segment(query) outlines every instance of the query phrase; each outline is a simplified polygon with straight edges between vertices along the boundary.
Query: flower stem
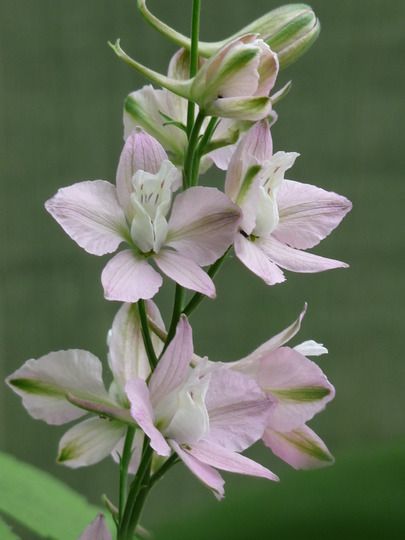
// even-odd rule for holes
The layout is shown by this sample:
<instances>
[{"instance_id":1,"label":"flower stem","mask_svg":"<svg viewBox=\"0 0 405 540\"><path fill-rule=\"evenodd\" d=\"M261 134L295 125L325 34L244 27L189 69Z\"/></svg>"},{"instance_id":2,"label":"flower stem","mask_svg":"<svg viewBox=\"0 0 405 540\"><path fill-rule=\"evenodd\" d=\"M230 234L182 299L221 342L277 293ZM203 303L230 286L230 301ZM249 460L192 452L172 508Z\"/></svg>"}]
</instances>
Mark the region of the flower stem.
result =
<instances>
[{"instance_id":1,"label":"flower stem","mask_svg":"<svg viewBox=\"0 0 405 540\"><path fill-rule=\"evenodd\" d=\"M120 470L119 493L119 522L121 522L123 516L124 508L127 492L128 471L129 465L132 455L132 445L135 433L135 428L132 427L128 427L124 444L122 456L120 462Z\"/></svg>"},{"instance_id":2,"label":"flower stem","mask_svg":"<svg viewBox=\"0 0 405 540\"><path fill-rule=\"evenodd\" d=\"M210 141L211 138L214 133L217 126L217 117L212 117L206 129L197 146L192 164L190 183L191 186L196 186L198 183L199 172L201 159L204 153L204 150L206 146Z\"/></svg>"},{"instance_id":3,"label":"flower stem","mask_svg":"<svg viewBox=\"0 0 405 540\"><path fill-rule=\"evenodd\" d=\"M157 366L158 360L155 353L151 338L147 315L144 300L138 300L138 310L139 312L143 339L149 362L151 366L152 370Z\"/></svg>"},{"instance_id":4,"label":"flower stem","mask_svg":"<svg viewBox=\"0 0 405 540\"><path fill-rule=\"evenodd\" d=\"M193 2L191 32L190 66L189 75L190 75L190 79L194 77L198 69L198 58L199 38L200 22L201 0L193 0ZM190 137L194 122L195 114L195 104L189 100L187 115L187 132Z\"/></svg>"},{"instance_id":5,"label":"flower stem","mask_svg":"<svg viewBox=\"0 0 405 540\"><path fill-rule=\"evenodd\" d=\"M190 187L194 181L192 177L193 173L193 163L196 158L196 150L198 145L201 128L205 118L204 112L200 110L190 133L188 147L185 159L184 168L184 188Z\"/></svg>"},{"instance_id":6,"label":"flower stem","mask_svg":"<svg viewBox=\"0 0 405 540\"><path fill-rule=\"evenodd\" d=\"M176 333L176 328L180 318L180 316L183 310L184 294L184 289L180 285L176 284L175 295L173 310L171 321L168 333L166 338L164 347L160 356L160 359Z\"/></svg>"},{"instance_id":7,"label":"flower stem","mask_svg":"<svg viewBox=\"0 0 405 540\"><path fill-rule=\"evenodd\" d=\"M188 317L199 305L206 296L200 293L195 293L186 306L183 311ZM224 262L228 253L229 253L230 247L228 249L221 258L220 258L213 264L211 266L208 271L208 275L212 278L217 274Z\"/></svg>"}]
</instances>

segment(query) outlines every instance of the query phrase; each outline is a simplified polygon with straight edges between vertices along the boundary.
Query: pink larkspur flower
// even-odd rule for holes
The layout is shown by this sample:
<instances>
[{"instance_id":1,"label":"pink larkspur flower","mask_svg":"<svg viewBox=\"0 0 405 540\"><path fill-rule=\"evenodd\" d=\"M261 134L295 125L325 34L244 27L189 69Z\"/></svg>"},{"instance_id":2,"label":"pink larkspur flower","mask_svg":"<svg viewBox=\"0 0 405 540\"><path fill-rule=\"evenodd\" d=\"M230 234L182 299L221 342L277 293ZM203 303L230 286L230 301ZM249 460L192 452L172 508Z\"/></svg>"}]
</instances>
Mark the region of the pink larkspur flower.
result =
<instances>
[{"instance_id":1,"label":"pink larkspur flower","mask_svg":"<svg viewBox=\"0 0 405 540\"><path fill-rule=\"evenodd\" d=\"M130 400L132 416L150 439L152 448L160 455L168 456L174 451L192 472L219 497L224 496L223 481L217 469L276 480L276 476L266 468L240 454L244 450L262 437L273 402L250 376L225 368L220 365L200 363L197 367L191 367L190 363L193 357L192 330L184 315L178 325L175 337L162 357L148 384L140 378L129 381L126 386L126 393Z\"/></svg>"},{"instance_id":2,"label":"pink larkspur flower","mask_svg":"<svg viewBox=\"0 0 405 540\"><path fill-rule=\"evenodd\" d=\"M95 519L86 529L83 533L78 540L112 540L112 537L107 527L104 516L100 513Z\"/></svg>"},{"instance_id":3,"label":"pink larkspur flower","mask_svg":"<svg viewBox=\"0 0 405 540\"><path fill-rule=\"evenodd\" d=\"M254 125L241 140L231 160L225 182L225 193L241 207L243 214L240 230L234 242L235 253L244 265L270 285L282 282L286 279L281 268L291 271L308 273L318 272L341 267L348 267L346 263L312 254L304 251L315 246L336 228L351 208L351 203L344 197L311 185L284 179L284 174L293 164L298 154L281 152L273 153L271 137L267 120L263 120Z\"/></svg>"},{"instance_id":4,"label":"pink larkspur flower","mask_svg":"<svg viewBox=\"0 0 405 540\"><path fill-rule=\"evenodd\" d=\"M109 261L102 272L102 282L106 299L129 302L152 298L162 285L162 277L149 263L153 261L161 271L180 285L211 297L215 297L215 287L211 279L200 267L214 263L232 243L241 213L225 194L214 188L193 187L177 195L172 205L173 193L180 184L179 170L168 160L163 147L153 137L138 129L127 138L121 155L117 172L116 186L103 180L81 182L59 190L45 205L48 211L76 243L90 253L98 256L114 252L124 240L130 248L120 252Z\"/></svg>"}]
</instances>

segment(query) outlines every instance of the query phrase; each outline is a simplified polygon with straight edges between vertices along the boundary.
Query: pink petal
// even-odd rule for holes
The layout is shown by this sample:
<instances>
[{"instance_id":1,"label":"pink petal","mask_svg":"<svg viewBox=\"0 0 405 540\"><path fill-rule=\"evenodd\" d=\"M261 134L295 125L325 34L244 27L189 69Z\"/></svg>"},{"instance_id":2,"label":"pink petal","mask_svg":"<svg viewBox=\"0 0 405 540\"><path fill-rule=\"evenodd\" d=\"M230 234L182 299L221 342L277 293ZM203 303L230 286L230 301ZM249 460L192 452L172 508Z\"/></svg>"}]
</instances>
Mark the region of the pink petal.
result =
<instances>
[{"instance_id":1,"label":"pink petal","mask_svg":"<svg viewBox=\"0 0 405 540\"><path fill-rule=\"evenodd\" d=\"M220 474L213 468L208 465L203 463L186 451L181 448L175 441L171 440L170 443L173 449L184 463L197 478L204 484L214 491L214 493L218 499L222 499L224 495L224 481Z\"/></svg>"},{"instance_id":2,"label":"pink petal","mask_svg":"<svg viewBox=\"0 0 405 540\"><path fill-rule=\"evenodd\" d=\"M215 188L203 187L193 187L178 195L174 202L169 223L169 229L167 244L175 249L181 254L202 266L211 264L221 257L226 250L233 242L240 219L240 210L227 196Z\"/></svg>"},{"instance_id":3,"label":"pink petal","mask_svg":"<svg viewBox=\"0 0 405 540\"><path fill-rule=\"evenodd\" d=\"M114 256L106 265L102 273L101 279L104 290L104 295L107 300L114 300L124 302L134 303L141 299L151 299L157 292L162 284L162 278L148 263L145 259L137 258L131 250L125 250Z\"/></svg>"},{"instance_id":4,"label":"pink petal","mask_svg":"<svg viewBox=\"0 0 405 540\"><path fill-rule=\"evenodd\" d=\"M293 181L286 180L282 183L277 197L279 208L280 222L273 234L279 241L299 249L307 249L316 245L333 231L340 223L344 217L350 210L352 206L350 201L344 197L311 185Z\"/></svg>"},{"instance_id":5,"label":"pink petal","mask_svg":"<svg viewBox=\"0 0 405 540\"><path fill-rule=\"evenodd\" d=\"M127 214L129 213L130 203L130 195L133 191L132 184L132 179L134 175L139 169L153 174L157 174L163 161L168 159L166 152L158 141L140 128L136 128L127 138L120 157L116 178L117 194L119 202Z\"/></svg>"},{"instance_id":6,"label":"pink petal","mask_svg":"<svg viewBox=\"0 0 405 540\"><path fill-rule=\"evenodd\" d=\"M255 242L249 240L239 233L236 237L234 245L235 253L239 260L250 270L258 276L268 285L272 285L283 282L285 279L283 272L267 257L259 245Z\"/></svg>"},{"instance_id":7,"label":"pink petal","mask_svg":"<svg viewBox=\"0 0 405 540\"><path fill-rule=\"evenodd\" d=\"M287 270L304 273L312 273L324 271L337 268L348 268L347 264L341 261L336 260L323 257L292 248L280 242L272 236L265 238L260 238L258 244L263 251L272 262Z\"/></svg>"},{"instance_id":8,"label":"pink petal","mask_svg":"<svg viewBox=\"0 0 405 540\"><path fill-rule=\"evenodd\" d=\"M210 382L205 402L208 410L210 427L209 435L207 439L229 450L241 452L260 439L266 426L272 402L261 389L252 377L229 369L225 367L213 370L210 376Z\"/></svg>"},{"instance_id":9,"label":"pink petal","mask_svg":"<svg viewBox=\"0 0 405 540\"><path fill-rule=\"evenodd\" d=\"M304 425L288 433L281 433L268 429L263 436L263 443L270 448L275 455L296 469L310 469L323 467L332 464L335 460L324 443L309 427Z\"/></svg>"},{"instance_id":10,"label":"pink petal","mask_svg":"<svg viewBox=\"0 0 405 540\"><path fill-rule=\"evenodd\" d=\"M108 182L100 180L77 183L65 188L59 189L55 195L45 203L45 208L59 224L68 235L81 247L91 254L99 255L114 252L122 241L128 228L123 211L118 202L115 187Z\"/></svg>"},{"instance_id":11,"label":"pink petal","mask_svg":"<svg viewBox=\"0 0 405 540\"><path fill-rule=\"evenodd\" d=\"M231 159L236 149L236 145L229 145L222 148L219 148L210 152L210 153L206 154L205 158L213 162L218 169L225 171L228 169Z\"/></svg>"},{"instance_id":12,"label":"pink petal","mask_svg":"<svg viewBox=\"0 0 405 540\"><path fill-rule=\"evenodd\" d=\"M211 103L207 109L207 111L210 115L249 121L255 122L264 119L270 115L272 108L272 103L270 98L264 96L260 97L252 96L254 97L230 97L217 99Z\"/></svg>"},{"instance_id":13,"label":"pink petal","mask_svg":"<svg viewBox=\"0 0 405 540\"><path fill-rule=\"evenodd\" d=\"M175 389L184 383L187 378L189 371L189 367L193 354L192 330L187 318L183 315L180 319L176 329L176 333L159 362L150 380L150 390L152 403L156 404Z\"/></svg>"},{"instance_id":14,"label":"pink petal","mask_svg":"<svg viewBox=\"0 0 405 540\"><path fill-rule=\"evenodd\" d=\"M101 513L96 518L86 529L83 533L78 540L112 540L112 537L106 525L104 517Z\"/></svg>"},{"instance_id":15,"label":"pink petal","mask_svg":"<svg viewBox=\"0 0 405 540\"><path fill-rule=\"evenodd\" d=\"M137 378L128 382L125 388L127 396L131 404L131 415L145 433L150 439L151 446L159 455L166 456L170 455L170 448L162 434L154 425L154 415L150 399L150 393L145 381Z\"/></svg>"},{"instance_id":16,"label":"pink petal","mask_svg":"<svg viewBox=\"0 0 405 540\"><path fill-rule=\"evenodd\" d=\"M264 356L282 346L295 336L300 330L302 321L306 313L307 307L305 303L304 308L297 319L288 327L264 343L243 359L231 364L236 368L250 373L252 369L254 370L259 367L259 362Z\"/></svg>"},{"instance_id":17,"label":"pink petal","mask_svg":"<svg viewBox=\"0 0 405 540\"><path fill-rule=\"evenodd\" d=\"M279 62L277 54L271 50L269 46L261 40L256 43L260 46L262 53L260 58L259 73L261 74L259 86L255 95L268 96L275 84L279 70Z\"/></svg>"},{"instance_id":18,"label":"pink petal","mask_svg":"<svg viewBox=\"0 0 405 540\"><path fill-rule=\"evenodd\" d=\"M184 287L201 293L211 298L215 298L216 293L214 284L210 277L193 261L177 252L165 249L159 252L154 259L157 265L166 275L177 283Z\"/></svg>"},{"instance_id":19,"label":"pink petal","mask_svg":"<svg viewBox=\"0 0 405 540\"><path fill-rule=\"evenodd\" d=\"M279 480L276 475L266 468L252 460L242 455L222 447L211 442L201 441L187 450L194 458L212 467L231 472L240 474L266 478L275 481Z\"/></svg>"},{"instance_id":20,"label":"pink petal","mask_svg":"<svg viewBox=\"0 0 405 540\"><path fill-rule=\"evenodd\" d=\"M282 347L270 353L261 360L260 367L256 378L262 389L269 393L276 402L269 415L268 426L275 430L283 432L291 431L308 421L316 414L325 408L326 404L334 398L335 392L333 387L317 364L308 359L293 349L286 347Z\"/></svg>"}]
</instances>

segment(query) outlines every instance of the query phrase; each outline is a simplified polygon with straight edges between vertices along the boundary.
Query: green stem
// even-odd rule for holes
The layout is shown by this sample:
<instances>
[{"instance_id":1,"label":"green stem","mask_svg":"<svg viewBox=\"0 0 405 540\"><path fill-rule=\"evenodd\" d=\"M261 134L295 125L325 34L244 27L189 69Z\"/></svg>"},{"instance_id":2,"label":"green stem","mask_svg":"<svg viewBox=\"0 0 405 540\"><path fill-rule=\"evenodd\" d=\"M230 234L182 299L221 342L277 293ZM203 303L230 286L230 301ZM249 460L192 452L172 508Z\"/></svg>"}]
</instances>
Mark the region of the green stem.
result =
<instances>
[{"instance_id":1,"label":"green stem","mask_svg":"<svg viewBox=\"0 0 405 540\"><path fill-rule=\"evenodd\" d=\"M129 465L132 455L132 445L135 433L135 428L131 427L128 427L125 440L123 449L123 453L120 462L120 472L119 495L119 522L121 522L123 516L124 508L127 492L128 471Z\"/></svg>"},{"instance_id":2,"label":"green stem","mask_svg":"<svg viewBox=\"0 0 405 540\"><path fill-rule=\"evenodd\" d=\"M151 489L168 471L172 467L179 462L179 458L178 458L177 454L172 454L158 470L151 476L149 484L149 489Z\"/></svg>"},{"instance_id":3,"label":"green stem","mask_svg":"<svg viewBox=\"0 0 405 540\"><path fill-rule=\"evenodd\" d=\"M217 117L212 117L196 149L194 157L192 164L192 168L191 172L189 185L196 186L198 183L199 172L201 159L204 153L204 150L206 146L210 141L211 138L214 133L217 126Z\"/></svg>"},{"instance_id":4,"label":"green stem","mask_svg":"<svg viewBox=\"0 0 405 540\"><path fill-rule=\"evenodd\" d=\"M200 22L201 0L193 0L193 2L191 32L190 66L189 74L191 79L195 76L198 69L198 58L199 38ZM195 117L195 106L194 102L188 101L187 122L187 132L189 137L190 137Z\"/></svg>"},{"instance_id":5,"label":"green stem","mask_svg":"<svg viewBox=\"0 0 405 540\"><path fill-rule=\"evenodd\" d=\"M151 338L145 304L144 300L138 300L138 309L140 317L141 326L143 339L149 362L151 366L152 370L157 366L158 360L155 353Z\"/></svg>"},{"instance_id":6,"label":"green stem","mask_svg":"<svg viewBox=\"0 0 405 540\"><path fill-rule=\"evenodd\" d=\"M206 296L200 293L195 293L186 306L183 311L188 317L199 305ZM229 247L224 255L213 264L211 266L208 271L208 275L212 278L217 274L223 264L230 249Z\"/></svg>"},{"instance_id":7,"label":"green stem","mask_svg":"<svg viewBox=\"0 0 405 540\"><path fill-rule=\"evenodd\" d=\"M201 128L205 118L204 112L200 110L198 114L190 134L188 147L185 159L184 168L184 189L192 185L192 180L193 162L195 159L196 150L198 145Z\"/></svg>"},{"instance_id":8,"label":"green stem","mask_svg":"<svg viewBox=\"0 0 405 540\"><path fill-rule=\"evenodd\" d=\"M140 510L136 510L139 504L138 500L140 496L140 492L149 484L150 467L153 454L153 451L149 444L146 440L146 444L138 471L131 485L122 519L120 524L120 528L118 534L118 540L132 540L140 514ZM143 505L145 498L141 500ZM138 516L136 516L136 512L138 512Z\"/></svg>"},{"instance_id":9,"label":"green stem","mask_svg":"<svg viewBox=\"0 0 405 540\"><path fill-rule=\"evenodd\" d=\"M183 309L184 295L184 289L180 285L176 284L175 296L172 316L170 325L168 333L166 338L164 347L160 356L161 357L167 348L173 338L175 334L178 322Z\"/></svg>"}]
</instances>

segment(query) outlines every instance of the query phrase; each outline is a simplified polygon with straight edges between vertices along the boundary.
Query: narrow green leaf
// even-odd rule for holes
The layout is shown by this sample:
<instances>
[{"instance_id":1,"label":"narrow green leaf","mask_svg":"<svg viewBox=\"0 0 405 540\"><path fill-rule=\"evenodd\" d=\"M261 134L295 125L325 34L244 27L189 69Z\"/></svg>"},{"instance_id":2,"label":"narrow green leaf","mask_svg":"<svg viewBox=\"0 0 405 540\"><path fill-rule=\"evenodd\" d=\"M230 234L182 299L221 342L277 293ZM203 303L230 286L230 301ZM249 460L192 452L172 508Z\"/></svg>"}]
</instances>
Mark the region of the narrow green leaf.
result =
<instances>
[{"instance_id":1,"label":"narrow green leaf","mask_svg":"<svg viewBox=\"0 0 405 540\"><path fill-rule=\"evenodd\" d=\"M16 459L4 453L0 453L0 511L30 530L46 538L57 540L71 540L78 537L101 510L90 504L79 494L50 475ZM3 534L0 523L0 540L14 539L18 537Z\"/></svg>"},{"instance_id":2,"label":"narrow green leaf","mask_svg":"<svg viewBox=\"0 0 405 540\"><path fill-rule=\"evenodd\" d=\"M0 517L0 536L1 540L20 540L20 539Z\"/></svg>"}]
</instances>

